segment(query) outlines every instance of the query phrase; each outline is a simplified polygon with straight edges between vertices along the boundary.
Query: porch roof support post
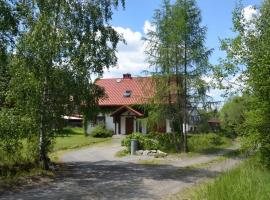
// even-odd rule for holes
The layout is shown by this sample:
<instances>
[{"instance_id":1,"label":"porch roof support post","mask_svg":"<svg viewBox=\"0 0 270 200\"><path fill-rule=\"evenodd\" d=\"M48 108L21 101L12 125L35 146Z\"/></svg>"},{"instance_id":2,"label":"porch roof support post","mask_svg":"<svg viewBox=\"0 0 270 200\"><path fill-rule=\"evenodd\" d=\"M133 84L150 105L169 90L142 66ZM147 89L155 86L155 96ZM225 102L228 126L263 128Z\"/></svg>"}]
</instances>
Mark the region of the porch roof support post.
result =
<instances>
[{"instance_id":1,"label":"porch roof support post","mask_svg":"<svg viewBox=\"0 0 270 200\"><path fill-rule=\"evenodd\" d=\"M116 136L117 134L117 123L116 125L117 122L115 117L113 117L113 119L115 127L115 131L114 132Z\"/></svg>"},{"instance_id":2,"label":"porch roof support post","mask_svg":"<svg viewBox=\"0 0 270 200\"><path fill-rule=\"evenodd\" d=\"M121 116L119 116L117 117L119 122L118 131L119 135L121 135Z\"/></svg>"},{"instance_id":3,"label":"porch roof support post","mask_svg":"<svg viewBox=\"0 0 270 200\"><path fill-rule=\"evenodd\" d=\"M137 125L137 117L134 117L135 123L135 131L138 132Z\"/></svg>"}]
</instances>

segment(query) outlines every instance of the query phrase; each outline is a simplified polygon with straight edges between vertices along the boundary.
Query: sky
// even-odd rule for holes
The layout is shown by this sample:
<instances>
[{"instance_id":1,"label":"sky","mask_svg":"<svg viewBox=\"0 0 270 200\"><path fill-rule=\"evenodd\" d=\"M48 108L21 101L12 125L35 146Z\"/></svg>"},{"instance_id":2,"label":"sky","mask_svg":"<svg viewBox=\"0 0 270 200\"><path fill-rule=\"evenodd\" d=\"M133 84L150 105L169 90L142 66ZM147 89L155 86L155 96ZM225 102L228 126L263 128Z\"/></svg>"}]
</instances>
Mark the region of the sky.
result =
<instances>
[{"instance_id":1,"label":"sky","mask_svg":"<svg viewBox=\"0 0 270 200\"><path fill-rule=\"evenodd\" d=\"M122 77L122 73L130 73L134 76L143 76L142 71L151 69L146 61L146 57L144 53L144 44L142 39L151 27L151 23L155 9L159 9L163 0L126 0L126 6L124 10L121 8L114 12L113 18L111 22L112 25L118 32L122 34L125 39L127 44L118 44L118 62L117 66L104 73L104 78ZM207 27L207 32L205 46L214 50L209 60L211 64L218 64L219 57L220 59L226 55L219 50L220 42L218 40L233 36L232 27L232 12L236 5L236 0L197 0L198 7L201 9L202 17L202 25ZM262 0L243 0L243 4L246 9L245 15L248 19L253 12L250 6L259 6L262 2ZM224 100L221 96L222 91L216 90L210 90L208 94L217 100Z\"/></svg>"}]
</instances>

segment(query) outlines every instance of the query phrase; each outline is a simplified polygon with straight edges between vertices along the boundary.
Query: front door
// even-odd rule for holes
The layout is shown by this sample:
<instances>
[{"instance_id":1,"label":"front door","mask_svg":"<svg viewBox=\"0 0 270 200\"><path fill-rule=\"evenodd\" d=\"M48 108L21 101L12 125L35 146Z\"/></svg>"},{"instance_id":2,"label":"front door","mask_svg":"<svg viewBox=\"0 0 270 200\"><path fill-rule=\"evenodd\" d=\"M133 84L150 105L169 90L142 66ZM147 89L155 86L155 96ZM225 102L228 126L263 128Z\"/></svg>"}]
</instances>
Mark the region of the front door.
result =
<instances>
[{"instance_id":1,"label":"front door","mask_svg":"<svg viewBox=\"0 0 270 200\"><path fill-rule=\"evenodd\" d=\"M126 134L131 134L133 131L134 126L134 122L133 118L126 118Z\"/></svg>"}]
</instances>

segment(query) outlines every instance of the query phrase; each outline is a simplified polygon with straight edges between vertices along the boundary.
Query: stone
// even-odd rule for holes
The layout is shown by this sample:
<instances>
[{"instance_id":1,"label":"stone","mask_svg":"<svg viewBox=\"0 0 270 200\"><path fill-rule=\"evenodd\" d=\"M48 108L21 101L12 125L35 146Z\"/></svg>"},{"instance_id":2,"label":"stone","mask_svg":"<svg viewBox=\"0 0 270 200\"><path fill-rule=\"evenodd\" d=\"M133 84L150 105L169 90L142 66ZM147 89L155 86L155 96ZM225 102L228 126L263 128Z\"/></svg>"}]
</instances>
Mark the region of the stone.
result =
<instances>
[{"instance_id":1,"label":"stone","mask_svg":"<svg viewBox=\"0 0 270 200\"><path fill-rule=\"evenodd\" d=\"M143 154L141 155L146 156L148 155L150 151L148 150L143 151Z\"/></svg>"},{"instance_id":2,"label":"stone","mask_svg":"<svg viewBox=\"0 0 270 200\"><path fill-rule=\"evenodd\" d=\"M142 155L144 151L142 150L138 150L137 152L136 150L136 155Z\"/></svg>"},{"instance_id":3,"label":"stone","mask_svg":"<svg viewBox=\"0 0 270 200\"><path fill-rule=\"evenodd\" d=\"M167 156L167 153L163 152L159 150L158 149L156 156L160 157L164 157Z\"/></svg>"},{"instance_id":4,"label":"stone","mask_svg":"<svg viewBox=\"0 0 270 200\"><path fill-rule=\"evenodd\" d=\"M157 150L151 150L152 153L157 153Z\"/></svg>"}]
</instances>

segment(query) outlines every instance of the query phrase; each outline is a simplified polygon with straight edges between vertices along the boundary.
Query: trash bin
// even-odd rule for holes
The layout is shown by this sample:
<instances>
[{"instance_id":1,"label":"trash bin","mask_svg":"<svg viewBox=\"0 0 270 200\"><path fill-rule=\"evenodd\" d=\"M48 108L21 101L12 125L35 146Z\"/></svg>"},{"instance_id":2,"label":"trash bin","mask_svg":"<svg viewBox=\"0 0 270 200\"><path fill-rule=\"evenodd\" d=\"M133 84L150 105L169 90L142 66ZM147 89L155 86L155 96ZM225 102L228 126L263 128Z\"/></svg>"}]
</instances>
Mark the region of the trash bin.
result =
<instances>
[{"instance_id":1,"label":"trash bin","mask_svg":"<svg viewBox=\"0 0 270 200\"><path fill-rule=\"evenodd\" d=\"M138 140L134 139L131 139L131 155L135 155L137 150L138 150Z\"/></svg>"}]
</instances>

